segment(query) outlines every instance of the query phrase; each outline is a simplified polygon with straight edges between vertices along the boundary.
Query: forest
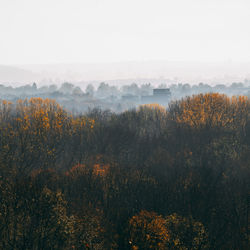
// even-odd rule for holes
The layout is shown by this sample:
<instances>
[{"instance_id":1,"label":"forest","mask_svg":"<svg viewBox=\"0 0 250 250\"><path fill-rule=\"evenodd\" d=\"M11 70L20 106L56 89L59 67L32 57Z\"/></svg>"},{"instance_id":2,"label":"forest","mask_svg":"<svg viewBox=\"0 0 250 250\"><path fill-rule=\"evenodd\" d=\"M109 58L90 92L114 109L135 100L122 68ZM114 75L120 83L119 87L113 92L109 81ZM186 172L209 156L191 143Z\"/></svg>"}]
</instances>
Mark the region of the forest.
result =
<instances>
[{"instance_id":1,"label":"forest","mask_svg":"<svg viewBox=\"0 0 250 250\"><path fill-rule=\"evenodd\" d=\"M250 100L244 96L229 96L218 93L202 93L170 102L167 108L156 104L143 105L120 113L94 108L83 114L70 113L52 99L32 98L13 101L5 100L0 102L0 249L10 250L25 249L131 249L135 250L150 249L249 249L250 242Z\"/></svg>"},{"instance_id":2,"label":"forest","mask_svg":"<svg viewBox=\"0 0 250 250\"><path fill-rule=\"evenodd\" d=\"M0 84L0 100L7 100L15 103L19 99L28 99L36 97L52 99L62 106L66 110L74 114L86 113L90 109L95 109L110 110L116 113L120 113L133 108L136 108L143 104L156 103L166 106L172 100L178 100L187 96L209 93L216 93L225 94L230 97L241 95L250 97L250 80L247 79L243 82L233 82L230 84L218 84L213 86L206 83L193 84L193 83L175 83L164 80L146 79L134 79L134 81L125 81L119 84L119 80L111 82L89 83L84 84L78 83L64 82L59 85L46 83L45 81L45 85L36 84L36 83L19 86L13 86L5 84ZM153 89L169 89L170 93L170 98L166 98L164 102L162 102L161 98L156 98L146 101L142 98L153 96Z\"/></svg>"}]
</instances>

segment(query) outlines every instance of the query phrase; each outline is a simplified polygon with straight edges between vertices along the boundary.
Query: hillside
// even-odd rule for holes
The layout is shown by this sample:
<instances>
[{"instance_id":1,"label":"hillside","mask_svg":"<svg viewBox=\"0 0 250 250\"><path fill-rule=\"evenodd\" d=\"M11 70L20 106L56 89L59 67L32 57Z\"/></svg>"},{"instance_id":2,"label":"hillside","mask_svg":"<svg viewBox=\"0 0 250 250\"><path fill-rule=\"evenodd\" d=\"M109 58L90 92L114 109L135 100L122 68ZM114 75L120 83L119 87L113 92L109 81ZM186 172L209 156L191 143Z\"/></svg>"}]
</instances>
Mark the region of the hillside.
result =
<instances>
[{"instance_id":1,"label":"hillside","mask_svg":"<svg viewBox=\"0 0 250 250\"><path fill-rule=\"evenodd\" d=\"M37 73L35 73L30 70L22 69L18 67L0 65L0 84L6 83L9 84L24 84L31 83L40 79L40 75Z\"/></svg>"}]
</instances>

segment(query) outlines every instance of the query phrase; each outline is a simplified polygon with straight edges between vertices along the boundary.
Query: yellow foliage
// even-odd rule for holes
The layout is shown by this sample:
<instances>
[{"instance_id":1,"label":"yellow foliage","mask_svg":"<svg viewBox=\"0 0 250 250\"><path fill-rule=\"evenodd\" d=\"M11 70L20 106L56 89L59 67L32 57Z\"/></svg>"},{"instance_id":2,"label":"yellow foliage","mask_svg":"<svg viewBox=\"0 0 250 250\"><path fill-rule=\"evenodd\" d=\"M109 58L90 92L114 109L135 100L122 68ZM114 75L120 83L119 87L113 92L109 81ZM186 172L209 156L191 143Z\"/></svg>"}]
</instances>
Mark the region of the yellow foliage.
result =
<instances>
[{"instance_id":1,"label":"yellow foliage","mask_svg":"<svg viewBox=\"0 0 250 250\"><path fill-rule=\"evenodd\" d=\"M169 238L169 233L166 227L165 219L155 213L156 212L141 211L140 213L132 217L129 222L130 230L130 244L132 245L132 249L166 249Z\"/></svg>"},{"instance_id":2,"label":"yellow foliage","mask_svg":"<svg viewBox=\"0 0 250 250\"><path fill-rule=\"evenodd\" d=\"M73 130L79 129L80 128L84 128L82 127L93 129L94 127L95 121L92 119L84 117L78 117L76 118L72 118L72 124Z\"/></svg>"},{"instance_id":3,"label":"yellow foliage","mask_svg":"<svg viewBox=\"0 0 250 250\"><path fill-rule=\"evenodd\" d=\"M160 105L157 103L153 103L151 104L145 104L140 106L140 108L147 108L153 110L157 110L164 113L165 111L166 113L166 108L165 110L164 106Z\"/></svg>"},{"instance_id":4,"label":"yellow foliage","mask_svg":"<svg viewBox=\"0 0 250 250\"><path fill-rule=\"evenodd\" d=\"M106 176L108 172L110 167L109 165L99 164L94 164L93 171L94 175L104 177Z\"/></svg>"},{"instance_id":5,"label":"yellow foliage","mask_svg":"<svg viewBox=\"0 0 250 250\"><path fill-rule=\"evenodd\" d=\"M63 124L65 120L65 113L61 107L54 100L38 98L31 98L30 100L24 99L26 100L18 100L16 104L17 115L18 115L17 121L25 131L31 128L35 131L39 132L48 130L52 128L60 131Z\"/></svg>"},{"instance_id":6,"label":"yellow foliage","mask_svg":"<svg viewBox=\"0 0 250 250\"><path fill-rule=\"evenodd\" d=\"M179 123L188 125L192 127L198 128L205 127L213 127L220 126L218 127L232 126L234 121L239 118L239 113L246 112L247 107L249 107L249 100L245 97L242 96L229 98L225 95L216 93L210 93L208 94L201 94L191 97L187 97L186 99L179 102L178 103L179 110L175 114L175 120Z\"/></svg>"}]
</instances>

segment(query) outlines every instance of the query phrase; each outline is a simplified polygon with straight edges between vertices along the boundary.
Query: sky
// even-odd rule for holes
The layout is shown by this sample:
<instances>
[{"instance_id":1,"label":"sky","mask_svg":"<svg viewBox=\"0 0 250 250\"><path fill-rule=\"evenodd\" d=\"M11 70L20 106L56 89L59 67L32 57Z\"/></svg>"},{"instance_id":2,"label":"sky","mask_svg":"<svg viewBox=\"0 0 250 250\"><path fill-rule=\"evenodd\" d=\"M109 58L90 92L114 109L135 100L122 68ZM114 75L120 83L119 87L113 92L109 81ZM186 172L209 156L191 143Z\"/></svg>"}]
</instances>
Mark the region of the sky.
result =
<instances>
[{"instance_id":1,"label":"sky","mask_svg":"<svg viewBox=\"0 0 250 250\"><path fill-rule=\"evenodd\" d=\"M0 0L0 64L10 65L23 64L77 63L93 63L160 60L175 61L220 62L230 61L243 62L250 62L250 17L249 13L250 7L250 0Z\"/></svg>"}]
</instances>

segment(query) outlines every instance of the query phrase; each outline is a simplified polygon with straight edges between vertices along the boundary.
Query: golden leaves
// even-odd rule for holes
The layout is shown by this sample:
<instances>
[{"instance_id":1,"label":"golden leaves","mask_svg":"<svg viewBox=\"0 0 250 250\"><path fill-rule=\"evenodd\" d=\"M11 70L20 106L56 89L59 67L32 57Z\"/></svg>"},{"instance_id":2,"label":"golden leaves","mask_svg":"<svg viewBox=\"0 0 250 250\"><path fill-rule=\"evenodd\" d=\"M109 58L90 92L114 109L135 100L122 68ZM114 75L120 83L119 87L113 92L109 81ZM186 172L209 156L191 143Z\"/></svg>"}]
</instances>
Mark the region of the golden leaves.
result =
<instances>
[{"instance_id":1,"label":"golden leaves","mask_svg":"<svg viewBox=\"0 0 250 250\"><path fill-rule=\"evenodd\" d=\"M107 174L109 170L110 166L107 164L108 165L100 164L94 164L93 169L93 171L94 175L102 177L105 177Z\"/></svg>"},{"instance_id":2,"label":"golden leaves","mask_svg":"<svg viewBox=\"0 0 250 250\"><path fill-rule=\"evenodd\" d=\"M140 109L146 108L147 109L156 110L164 113L165 111L166 113L166 108L165 110L164 106L160 105L157 103L153 103L151 104L145 104L140 106Z\"/></svg>"},{"instance_id":3,"label":"golden leaves","mask_svg":"<svg viewBox=\"0 0 250 250\"><path fill-rule=\"evenodd\" d=\"M88 127L92 129L93 128L94 128L95 121L92 119L85 117L78 117L76 118L72 118L72 126L76 128L79 127Z\"/></svg>"},{"instance_id":4,"label":"golden leaves","mask_svg":"<svg viewBox=\"0 0 250 250\"><path fill-rule=\"evenodd\" d=\"M247 109L250 105L249 100L245 96L234 97L230 98L224 95L217 93L211 93L207 94L201 94L187 98L176 103L179 108L177 112L175 112L175 118L177 122L181 124L185 124L195 128L210 127L220 127L233 126L235 119L239 118L239 113L245 112L246 114Z\"/></svg>"},{"instance_id":5,"label":"golden leaves","mask_svg":"<svg viewBox=\"0 0 250 250\"><path fill-rule=\"evenodd\" d=\"M166 249L169 238L169 233L167 229L165 220L162 216L158 215L154 212L150 212L143 210L138 214L132 217L129 222L130 232L130 243L133 249Z\"/></svg>"}]
</instances>

